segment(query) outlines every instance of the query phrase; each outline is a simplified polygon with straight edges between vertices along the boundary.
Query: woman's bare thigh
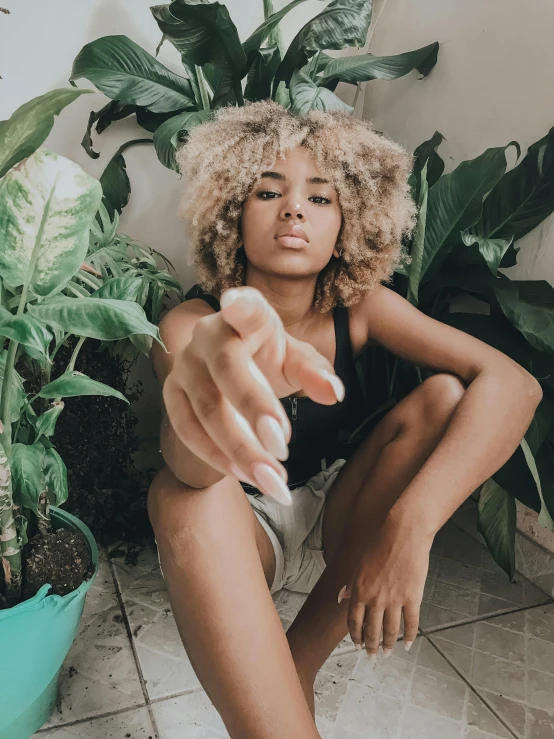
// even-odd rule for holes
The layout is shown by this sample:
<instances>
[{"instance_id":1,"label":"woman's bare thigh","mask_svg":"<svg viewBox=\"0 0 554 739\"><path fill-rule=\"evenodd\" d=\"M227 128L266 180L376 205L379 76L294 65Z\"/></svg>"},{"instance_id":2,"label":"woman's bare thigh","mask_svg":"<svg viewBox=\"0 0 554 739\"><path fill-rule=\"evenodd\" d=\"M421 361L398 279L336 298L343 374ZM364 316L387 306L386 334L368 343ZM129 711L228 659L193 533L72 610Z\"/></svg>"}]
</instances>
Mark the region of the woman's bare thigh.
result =
<instances>
[{"instance_id":1,"label":"woman's bare thigh","mask_svg":"<svg viewBox=\"0 0 554 739\"><path fill-rule=\"evenodd\" d=\"M174 525L176 520L187 518L186 509L189 502L185 496L191 491L195 496L202 491L192 491L176 477L166 465L156 476L152 484L149 496L149 509L151 517L156 516L157 520L163 519L159 511L159 507L163 506L166 511L171 511L171 521ZM249 517L267 584L270 589L274 579L276 567L276 560L274 550L270 539L264 528L256 516L253 508L248 504ZM239 481L234 481L235 485L240 485Z\"/></svg>"}]
</instances>

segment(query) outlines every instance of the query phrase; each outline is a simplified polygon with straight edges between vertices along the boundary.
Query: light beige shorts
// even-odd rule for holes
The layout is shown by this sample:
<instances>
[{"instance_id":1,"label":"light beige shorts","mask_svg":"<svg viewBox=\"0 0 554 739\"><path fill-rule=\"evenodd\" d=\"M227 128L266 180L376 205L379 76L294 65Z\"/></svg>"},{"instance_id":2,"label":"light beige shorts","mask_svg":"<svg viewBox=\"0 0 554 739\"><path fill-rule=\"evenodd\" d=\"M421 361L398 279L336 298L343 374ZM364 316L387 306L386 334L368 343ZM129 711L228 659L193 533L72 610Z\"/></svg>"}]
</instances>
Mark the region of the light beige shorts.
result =
<instances>
[{"instance_id":1,"label":"light beige shorts","mask_svg":"<svg viewBox=\"0 0 554 739\"><path fill-rule=\"evenodd\" d=\"M246 495L256 516L267 533L274 548L276 563L276 571L270 594L274 594L283 588L300 593L310 593L326 566L323 550L322 523L326 497L346 459L338 458L329 466L310 478L307 482L291 491L293 502L292 506L283 506L268 495L257 496ZM160 570L163 577L163 572L160 561Z\"/></svg>"},{"instance_id":2,"label":"light beige shorts","mask_svg":"<svg viewBox=\"0 0 554 739\"><path fill-rule=\"evenodd\" d=\"M292 506L285 506L266 495L255 496L247 495L255 514L267 533L273 545L276 561L276 571L271 590L272 594L284 588L301 593L310 593L326 566L323 554L322 523L326 497L335 479L346 460L339 457L329 466L310 478L307 482L291 491L293 502Z\"/></svg>"}]
</instances>

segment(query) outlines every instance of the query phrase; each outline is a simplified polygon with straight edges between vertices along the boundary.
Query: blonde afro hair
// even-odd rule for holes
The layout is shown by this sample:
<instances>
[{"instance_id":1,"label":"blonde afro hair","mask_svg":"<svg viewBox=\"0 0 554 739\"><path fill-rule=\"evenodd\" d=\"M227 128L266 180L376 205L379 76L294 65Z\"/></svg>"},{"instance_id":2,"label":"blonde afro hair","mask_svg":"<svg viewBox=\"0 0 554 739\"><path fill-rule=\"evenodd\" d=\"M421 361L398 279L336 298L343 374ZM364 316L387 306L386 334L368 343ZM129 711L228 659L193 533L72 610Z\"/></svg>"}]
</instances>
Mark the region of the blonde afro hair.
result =
<instances>
[{"instance_id":1,"label":"blonde afro hair","mask_svg":"<svg viewBox=\"0 0 554 739\"><path fill-rule=\"evenodd\" d=\"M357 303L380 282L389 281L403 258L409 260L402 247L403 235L410 235L415 225L417 209L410 194L408 178L413 166L413 156L395 142L374 130L369 121L357 119L347 112L312 110L302 118L269 99L236 107L228 106L215 110L213 119L191 129L185 142L177 152L177 160L185 185L177 214L188 230L190 248L188 264L195 267L198 281L205 290L223 290L245 284L246 254L240 244L240 221L243 204L266 171L288 150L300 146L305 147L337 192L343 221L336 245L343 252L339 259L333 257L317 277L313 307L324 314L338 304L349 306Z\"/></svg>"}]
</instances>

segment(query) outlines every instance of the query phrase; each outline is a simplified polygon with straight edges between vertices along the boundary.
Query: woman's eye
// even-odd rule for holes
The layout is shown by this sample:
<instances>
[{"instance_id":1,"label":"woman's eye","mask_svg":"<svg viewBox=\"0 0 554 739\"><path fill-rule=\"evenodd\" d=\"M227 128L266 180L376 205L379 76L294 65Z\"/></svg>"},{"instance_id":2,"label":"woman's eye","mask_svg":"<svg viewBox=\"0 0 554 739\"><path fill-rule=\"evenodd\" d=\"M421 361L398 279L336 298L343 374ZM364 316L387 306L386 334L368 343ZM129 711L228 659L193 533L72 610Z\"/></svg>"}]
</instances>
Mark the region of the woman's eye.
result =
<instances>
[{"instance_id":1,"label":"woman's eye","mask_svg":"<svg viewBox=\"0 0 554 739\"><path fill-rule=\"evenodd\" d=\"M274 199L273 197L269 198L263 197L261 196L268 195L273 195L277 196L281 194L274 191L263 191L258 194L261 199ZM310 197L320 201L325 201L316 203L317 205L321 205L332 202L329 199L323 196L312 196Z\"/></svg>"}]
</instances>

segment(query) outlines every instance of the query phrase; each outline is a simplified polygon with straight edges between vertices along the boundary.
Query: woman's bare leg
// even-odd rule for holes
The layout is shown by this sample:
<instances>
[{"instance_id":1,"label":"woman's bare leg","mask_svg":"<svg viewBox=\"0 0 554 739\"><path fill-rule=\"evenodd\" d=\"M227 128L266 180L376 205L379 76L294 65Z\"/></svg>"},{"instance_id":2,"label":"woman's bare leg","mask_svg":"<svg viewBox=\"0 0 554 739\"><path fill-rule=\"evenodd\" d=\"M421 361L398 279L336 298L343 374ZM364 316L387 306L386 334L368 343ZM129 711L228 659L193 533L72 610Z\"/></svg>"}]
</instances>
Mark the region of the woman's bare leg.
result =
<instances>
[{"instance_id":1,"label":"woman's bare leg","mask_svg":"<svg viewBox=\"0 0 554 739\"><path fill-rule=\"evenodd\" d=\"M303 692L284 631L269 591L257 543L261 541L256 527L262 529L238 481L228 476L214 485L203 489L190 488L175 478L166 466L155 478L149 492L149 513L155 533L174 616L187 653L198 678L216 707L233 739L281 739L288 736L297 739L320 739Z\"/></svg>"},{"instance_id":2,"label":"woman's bare leg","mask_svg":"<svg viewBox=\"0 0 554 739\"><path fill-rule=\"evenodd\" d=\"M439 374L426 381L415 391L400 402L375 428L341 470L330 493L323 524L323 536L327 566L288 631L287 637L310 710L314 712L313 683L320 668L336 646L348 633L347 616L350 600L337 604L338 591L349 581L354 566L373 531L380 526L390 509L439 443L464 392L464 388L456 378Z\"/></svg>"}]
</instances>

